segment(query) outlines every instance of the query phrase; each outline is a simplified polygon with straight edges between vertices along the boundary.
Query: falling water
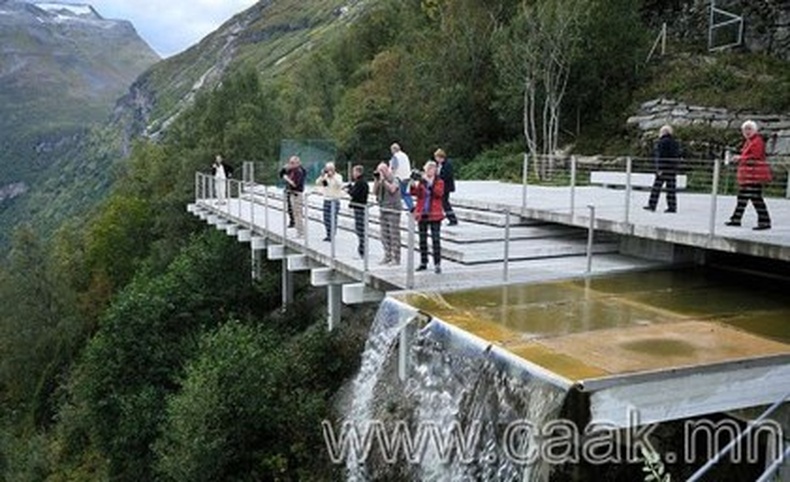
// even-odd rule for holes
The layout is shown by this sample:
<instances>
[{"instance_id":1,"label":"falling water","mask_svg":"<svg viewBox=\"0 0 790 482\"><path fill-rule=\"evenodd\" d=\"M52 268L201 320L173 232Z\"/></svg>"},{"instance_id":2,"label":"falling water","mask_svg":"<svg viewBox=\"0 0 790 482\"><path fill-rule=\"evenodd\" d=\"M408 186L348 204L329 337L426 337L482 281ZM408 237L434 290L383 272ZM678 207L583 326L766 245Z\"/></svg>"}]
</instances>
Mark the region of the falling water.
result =
<instances>
[{"instance_id":1,"label":"falling water","mask_svg":"<svg viewBox=\"0 0 790 482\"><path fill-rule=\"evenodd\" d=\"M370 333L363 352L361 366L353 382L353 392L350 407L346 415L346 420L359 424L364 424L372 420L374 416L374 401L375 389L382 377L387 362L400 332L417 314L417 310L394 300L387 298L382 302L372 325ZM346 463L348 474L348 480L355 481L368 479L365 465L356 459L358 455L350 450Z\"/></svg>"},{"instance_id":2,"label":"falling water","mask_svg":"<svg viewBox=\"0 0 790 482\"><path fill-rule=\"evenodd\" d=\"M564 399L564 390L542 381L496 357L487 349L457 336L457 330L450 332L440 320L434 320L417 334L410 350L411 369L405 383L400 382L393 367L398 352L395 348L401 330L419 314L414 308L388 298L382 304L374 321L362 358L362 365L353 385L353 396L344 419L363 427L371 421L386 418L395 422L405 422L416 442L428 440L415 435L430 426L441 441L459 441L451 451L428 442L423 445L417 464L403 457L393 464L370 458L359 460L350 452L346 460L347 478L352 481L391 478L418 480L512 480L537 482L548 480L548 468L542 463L525 463L512 457L512 452L524 453L529 440L519 440L518 446L506 445L504 439L513 423L526 421L537 427L557 416Z\"/></svg>"}]
</instances>

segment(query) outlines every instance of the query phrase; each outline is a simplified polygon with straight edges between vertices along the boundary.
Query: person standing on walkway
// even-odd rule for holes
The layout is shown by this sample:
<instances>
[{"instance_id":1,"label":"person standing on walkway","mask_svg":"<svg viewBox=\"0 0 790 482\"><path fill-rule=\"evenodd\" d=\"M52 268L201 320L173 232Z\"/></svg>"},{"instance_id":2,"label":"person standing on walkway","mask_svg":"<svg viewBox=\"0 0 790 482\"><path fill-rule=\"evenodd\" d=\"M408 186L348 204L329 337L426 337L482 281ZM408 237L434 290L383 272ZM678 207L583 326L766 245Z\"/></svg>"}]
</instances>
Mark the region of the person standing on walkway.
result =
<instances>
[{"instance_id":1,"label":"person standing on walkway","mask_svg":"<svg viewBox=\"0 0 790 482\"><path fill-rule=\"evenodd\" d=\"M764 140L758 131L757 124L751 120L747 120L742 125L741 130L745 139L740 155L733 158L737 164L737 181L739 188L736 207L729 221L724 224L728 226L741 226L741 220L748 202L751 201L754 206L758 216L758 222L753 230L766 230L771 228L770 216L762 194L764 185L772 181L771 169L766 159Z\"/></svg>"},{"instance_id":2,"label":"person standing on walkway","mask_svg":"<svg viewBox=\"0 0 790 482\"><path fill-rule=\"evenodd\" d=\"M659 139L654 150L654 155L656 172L654 181L648 203L643 209L655 212L658 203L661 190L664 185L666 185L667 208L664 212L673 213L677 212L676 183L676 178L678 171L678 165L681 154L680 146L673 136L672 126L665 125L660 128L659 135Z\"/></svg>"},{"instance_id":3,"label":"person standing on walkway","mask_svg":"<svg viewBox=\"0 0 790 482\"><path fill-rule=\"evenodd\" d=\"M379 264L384 264L400 265L401 242L400 229L400 217L402 210L402 198L398 181L394 176L387 164L383 162L378 165L374 177L373 191L379 204L381 233L380 234L384 255Z\"/></svg>"},{"instance_id":4,"label":"person standing on walkway","mask_svg":"<svg viewBox=\"0 0 790 482\"><path fill-rule=\"evenodd\" d=\"M291 228L295 227L294 219L293 214L293 208L290 196L286 195L286 199L288 219L288 227ZM286 161L285 165L280 169L279 174L279 178L283 179L287 176L289 168L289 161ZM286 182L286 189L288 185Z\"/></svg>"},{"instance_id":5,"label":"person standing on walkway","mask_svg":"<svg viewBox=\"0 0 790 482\"><path fill-rule=\"evenodd\" d=\"M355 165L352 170L352 177L353 183L347 186L347 190L350 196L350 206L354 214L355 226L355 231L358 238L358 246L357 251L361 259L364 258L365 250L365 231L367 228L365 221L365 214L369 192L368 182L364 180L364 169L362 165Z\"/></svg>"},{"instance_id":6,"label":"person standing on walkway","mask_svg":"<svg viewBox=\"0 0 790 482\"><path fill-rule=\"evenodd\" d=\"M336 235L340 200L343 195L343 179L341 174L336 172L335 164L332 162L328 162L323 169L321 174L316 181L317 186L322 190L324 199L323 204L323 219L326 235L323 241L330 241Z\"/></svg>"},{"instance_id":7,"label":"person standing on walkway","mask_svg":"<svg viewBox=\"0 0 790 482\"><path fill-rule=\"evenodd\" d=\"M227 195L227 179L232 176L233 169L228 165L224 163L223 157L219 154L217 154L212 165L212 174L215 179L215 191L218 204L225 204Z\"/></svg>"},{"instance_id":8,"label":"person standing on walkway","mask_svg":"<svg viewBox=\"0 0 790 482\"><path fill-rule=\"evenodd\" d=\"M421 178L413 180L411 187L411 193L417 197L416 208L414 212L415 220L418 220L421 262L416 271L422 271L427 269L428 257L427 236L429 227L431 233L435 274L441 273L441 256L440 233L441 222L444 217L442 203L444 192L444 183L437 175L437 163L429 160L424 167L424 171Z\"/></svg>"},{"instance_id":9,"label":"person standing on walkway","mask_svg":"<svg viewBox=\"0 0 790 482\"><path fill-rule=\"evenodd\" d=\"M411 213L414 209L414 203L408 189L411 172L411 164L408 155L403 151L398 143L392 143L391 148L392 157L389 164L390 170L398 181L401 195L406 208Z\"/></svg>"},{"instance_id":10,"label":"person standing on walkway","mask_svg":"<svg viewBox=\"0 0 790 482\"><path fill-rule=\"evenodd\" d=\"M287 172L283 179L286 184L285 194L291 202L295 227L297 231L297 237L302 237L304 234L303 201L305 182L305 171L302 167L300 158L297 156L292 156L289 160Z\"/></svg>"},{"instance_id":11,"label":"person standing on walkway","mask_svg":"<svg viewBox=\"0 0 790 482\"><path fill-rule=\"evenodd\" d=\"M438 177L444 182L444 192L442 200L442 206L446 217L450 226L458 225L458 221L449 200L450 194L455 191L455 185L453 165L447 157L445 152L440 148L434 152L434 159L438 166Z\"/></svg>"}]
</instances>

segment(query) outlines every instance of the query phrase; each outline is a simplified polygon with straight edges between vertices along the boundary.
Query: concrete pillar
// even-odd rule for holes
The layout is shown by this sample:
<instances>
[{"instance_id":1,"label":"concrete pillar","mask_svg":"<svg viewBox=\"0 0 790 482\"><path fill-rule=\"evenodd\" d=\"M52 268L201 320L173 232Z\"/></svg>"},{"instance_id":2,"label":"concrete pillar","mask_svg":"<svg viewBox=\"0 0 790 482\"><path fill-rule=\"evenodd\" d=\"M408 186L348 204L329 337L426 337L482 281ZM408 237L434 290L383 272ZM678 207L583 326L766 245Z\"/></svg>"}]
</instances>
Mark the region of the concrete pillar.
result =
<instances>
[{"instance_id":1,"label":"concrete pillar","mask_svg":"<svg viewBox=\"0 0 790 482\"><path fill-rule=\"evenodd\" d=\"M288 270L287 258L283 257L281 262L282 264L282 308L285 309L285 307L293 302L294 292L293 277L293 273Z\"/></svg>"},{"instance_id":2,"label":"concrete pillar","mask_svg":"<svg viewBox=\"0 0 790 482\"><path fill-rule=\"evenodd\" d=\"M342 285L338 284L331 284L327 286L327 316L328 330L332 331L336 325L340 322L342 305Z\"/></svg>"},{"instance_id":3,"label":"concrete pillar","mask_svg":"<svg viewBox=\"0 0 790 482\"><path fill-rule=\"evenodd\" d=\"M251 276L253 280L261 280L262 276L263 259L264 251L262 250L251 249Z\"/></svg>"}]
</instances>

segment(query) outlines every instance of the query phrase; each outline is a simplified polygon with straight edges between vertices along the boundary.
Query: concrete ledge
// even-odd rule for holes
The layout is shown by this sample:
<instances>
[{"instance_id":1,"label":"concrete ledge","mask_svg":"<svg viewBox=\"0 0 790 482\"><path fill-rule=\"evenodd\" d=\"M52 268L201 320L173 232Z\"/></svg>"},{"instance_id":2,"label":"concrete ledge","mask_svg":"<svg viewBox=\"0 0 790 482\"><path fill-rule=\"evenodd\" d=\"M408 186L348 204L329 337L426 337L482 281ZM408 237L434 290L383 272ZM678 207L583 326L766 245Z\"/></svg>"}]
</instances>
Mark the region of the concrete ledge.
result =
<instances>
[{"instance_id":1,"label":"concrete ledge","mask_svg":"<svg viewBox=\"0 0 790 482\"><path fill-rule=\"evenodd\" d=\"M287 256L287 267L288 271L307 271L322 267L323 265L307 256L308 255L299 254L297 255L291 255Z\"/></svg>"},{"instance_id":2,"label":"concrete ledge","mask_svg":"<svg viewBox=\"0 0 790 482\"><path fill-rule=\"evenodd\" d=\"M220 222L220 218L218 215L214 214L209 214L206 218L206 220L207 224L212 225L216 225Z\"/></svg>"},{"instance_id":3,"label":"concrete ledge","mask_svg":"<svg viewBox=\"0 0 790 482\"><path fill-rule=\"evenodd\" d=\"M345 275L331 268L319 268L311 270L311 285L317 287L344 284L356 282L356 280Z\"/></svg>"},{"instance_id":4,"label":"concrete ledge","mask_svg":"<svg viewBox=\"0 0 790 482\"><path fill-rule=\"evenodd\" d=\"M610 187L614 186L621 187L625 187L627 182L627 173L616 171L590 171L590 184L602 185L605 187ZM651 173L631 173L631 186L635 188L652 188L655 178L655 174ZM676 188L679 190L686 189L688 180L687 175L679 174L676 177Z\"/></svg>"},{"instance_id":5,"label":"concrete ledge","mask_svg":"<svg viewBox=\"0 0 790 482\"><path fill-rule=\"evenodd\" d=\"M362 283L356 283L343 285L342 299L344 304L355 304L375 302L381 301L384 297L384 293L380 291L373 289Z\"/></svg>"},{"instance_id":6,"label":"concrete ledge","mask_svg":"<svg viewBox=\"0 0 790 482\"><path fill-rule=\"evenodd\" d=\"M286 258L286 247L282 245L267 246L267 259L272 260L281 260Z\"/></svg>"},{"instance_id":7,"label":"concrete ledge","mask_svg":"<svg viewBox=\"0 0 790 482\"><path fill-rule=\"evenodd\" d=\"M228 236L233 236L233 237L237 236L238 233L240 229L240 226L235 224L227 224L229 225L225 225L225 230Z\"/></svg>"},{"instance_id":8,"label":"concrete ledge","mask_svg":"<svg viewBox=\"0 0 790 482\"><path fill-rule=\"evenodd\" d=\"M250 241L252 250L266 250L268 247L268 241L267 237L253 236Z\"/></svg>"},{"instance_id":9,"label":"concrete ledge","mask_svg":"<svg viewBox=\"0 0 790 482\"><path fill-rule=\"evenodd\" d=\"M252 231L248 229L239 229L237 233L237 238L239 242L250 242L252 238Z\"/></svg>"}]
</instances>

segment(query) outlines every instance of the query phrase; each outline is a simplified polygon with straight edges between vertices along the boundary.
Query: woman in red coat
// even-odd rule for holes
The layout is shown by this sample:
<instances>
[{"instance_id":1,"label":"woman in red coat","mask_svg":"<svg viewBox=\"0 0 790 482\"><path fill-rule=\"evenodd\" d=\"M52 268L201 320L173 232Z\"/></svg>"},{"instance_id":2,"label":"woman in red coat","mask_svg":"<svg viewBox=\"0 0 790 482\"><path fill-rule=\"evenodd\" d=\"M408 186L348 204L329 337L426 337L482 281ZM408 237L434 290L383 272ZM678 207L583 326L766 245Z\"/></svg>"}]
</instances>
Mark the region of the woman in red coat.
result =
<instances>
[{"instance_id":1,"label":"woman in red coat","mask_svg":"<svg viewBox=\"0 0 790 482\"><path fill-rule=\"evenodd\" d=\"M762 194L763 186L772 180L770 167L766 160L764 140L758 131L755 121L748 120L742 124L742 132L745 139L740 156L736 157L737 165L737 180L739 187L736 207L729 221L724 224L731 226L740 226L742 217L749 200L754 206L758 215L758 223L753 230L763 230L771 228L771 220Z\"/></svg>"},{"instance_id":2,"label":"woman in red coat","mask_svg":"<svg viewBox=\"0 0 790 482\"><path fill-rule=\"evenodd\" d=\"M427 269L428 257L427 236L428 228L430 228L432 241L434 265L437 274L441 273L441 261L440 228L444 215L443 207L444 183L437 175L437 163L429 160L425 165L421 178L412 180L411 193L417 200L414 215L419 227L419 242L421 257L421 262L416 271L422 271Z\"/></svg>"}]
</instances>

